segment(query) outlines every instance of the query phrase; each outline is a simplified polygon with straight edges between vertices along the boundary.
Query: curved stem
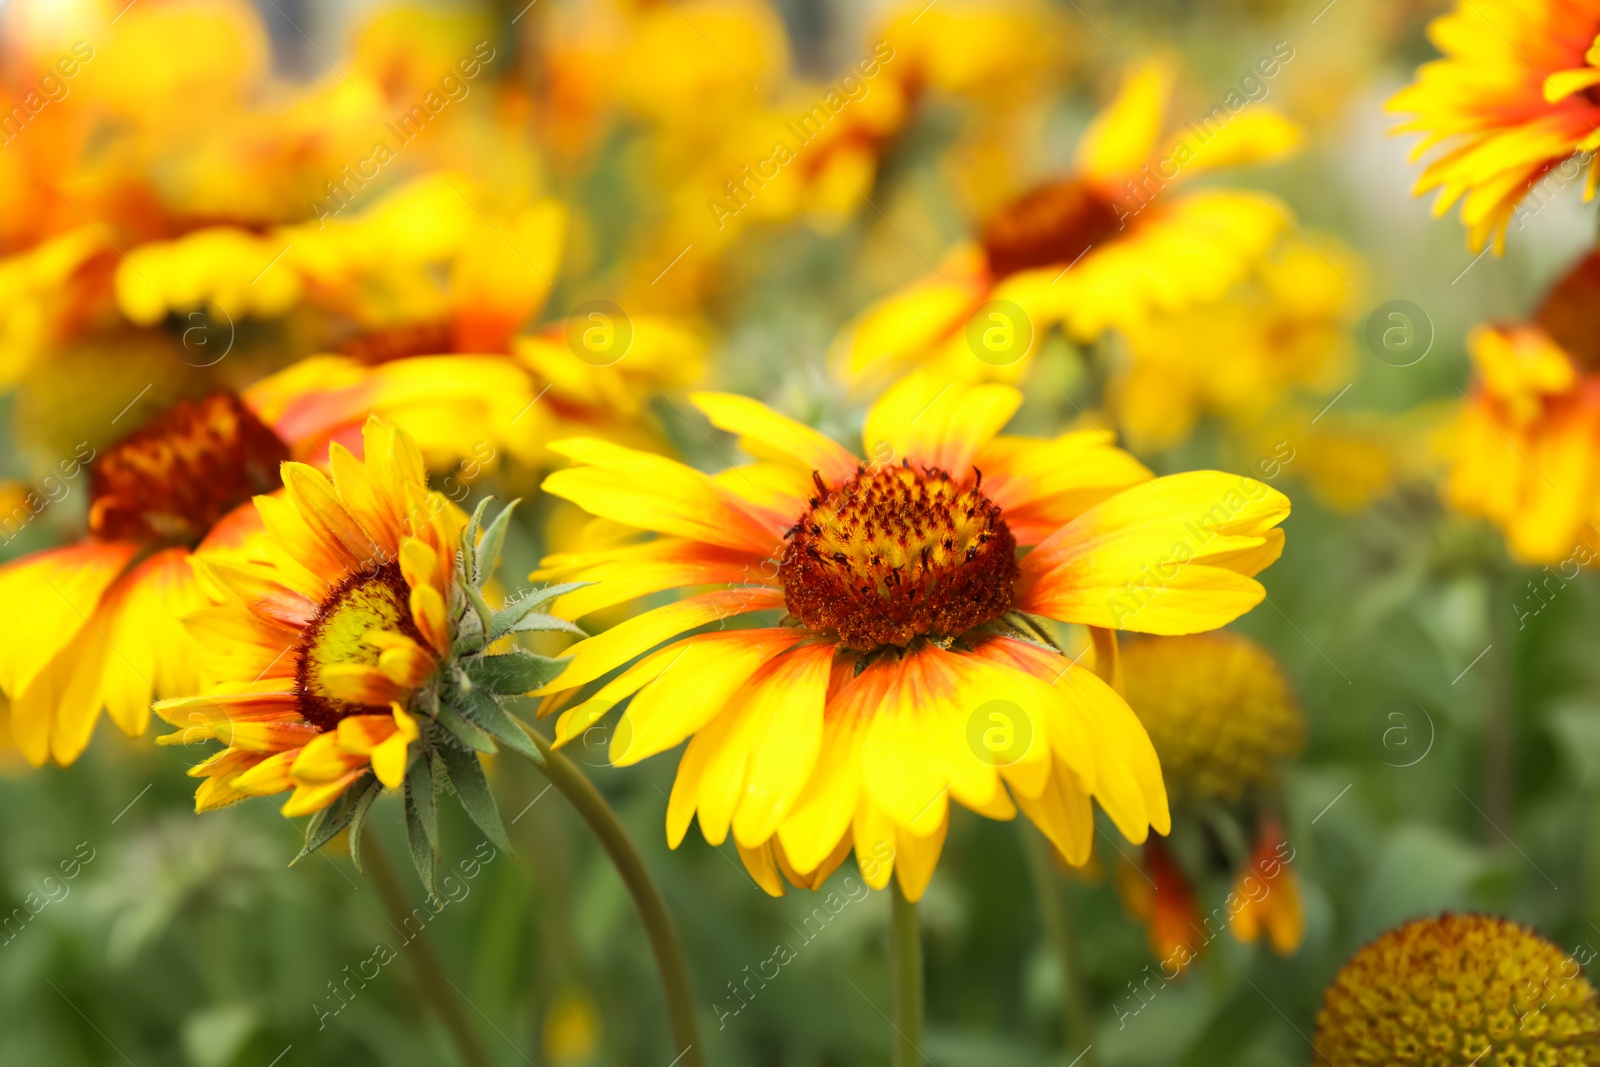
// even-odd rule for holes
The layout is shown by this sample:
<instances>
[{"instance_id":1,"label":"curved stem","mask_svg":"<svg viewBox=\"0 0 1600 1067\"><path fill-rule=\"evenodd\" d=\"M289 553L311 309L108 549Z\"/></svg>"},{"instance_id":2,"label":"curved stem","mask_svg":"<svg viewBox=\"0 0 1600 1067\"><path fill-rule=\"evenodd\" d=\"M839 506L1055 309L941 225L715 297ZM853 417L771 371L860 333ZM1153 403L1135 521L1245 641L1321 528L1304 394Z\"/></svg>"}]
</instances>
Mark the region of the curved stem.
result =
<instances>
[{"instance_id":1,"label":"curved stem","mask_svg":"<svg viewBox=\"0 0 1600 1067\"><path fill-rule=\"evenodd\" d=\"M1041 835L1023 828L1024 845L1038 900L1042 926L1057 956L1061 974L1063 1001L1063 1043L1070 1057L1073 1045L1081 1044L1087 1047L1080 1055L1081 1067L1095 1067L1091 1026L1072 934L1070 909L1062 893L1050 854L1051 847Z\"/></svg>"},{"instance_id":2,"label":"curved stem","mask_svg":"<svg viewBox=\"0 0 1600 1067\"><path fill-rule=\"evenodd\" d=\"M467 1020L461 1004L462 996L450 981L425 929L419 927L417 933L404 947L423 998L437 1013L452 1036L464 1063L472 1067L489 1067L490 1062ZM375 831L368 830L361 850L365 867L370 874L393 925L400 930L413 915L406 894Z\"/></svg>"},{"instance_id":3,"label":"curved stem","mask_svg":"<svg viewBox=\"0 0 1600 1067\"><path fill-rule=\"evenodd\" d=\"M702 1067L703 1062L688 973L680 938L663 899L638 852L611 807L581 770L534 730L527 731L544 758L535 762L554 786L563 793L599 839L624 882L645 927L663 984L674 1043L674 1067Z\"/></svg>"},{"instance_id":4,"label":"curved stem","mask_svg":"<svg viewBox=\"0 0 1600 1067\"><path fill-rule=\"evenodd\" d=\"M924 981L920 931L916 904L906 899L896 879L891 884L892 913L891 944L893 959L893 1006L895 1035L891 1060L892 1067L920 1067L923 1061L921 1050L924 1009Z\"/></svg>"}]
</instances>

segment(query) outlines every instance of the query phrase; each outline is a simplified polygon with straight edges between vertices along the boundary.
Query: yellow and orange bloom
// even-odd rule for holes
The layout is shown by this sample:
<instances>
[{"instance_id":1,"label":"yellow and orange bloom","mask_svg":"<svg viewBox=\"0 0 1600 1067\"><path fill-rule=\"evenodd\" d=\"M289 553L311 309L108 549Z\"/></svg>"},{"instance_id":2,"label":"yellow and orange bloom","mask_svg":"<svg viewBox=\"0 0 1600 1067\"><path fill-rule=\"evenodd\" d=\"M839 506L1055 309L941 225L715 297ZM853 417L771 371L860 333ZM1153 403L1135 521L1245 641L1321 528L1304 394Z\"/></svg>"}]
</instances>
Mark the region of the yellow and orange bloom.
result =
<instances>
[{"instance_id":1,"label":"yellow and orange bloom","mask_svg":"<svg viewBox=\"0 0 1600 1067\"><path fill-rule=\"evenodd\" d=\"M155 704L154 711L179 730L157 740L166 745L219 741L224 747L188 772L203 780L196 791L196 811L211 811L250 797L290 793L281 810L287 816L311 815L304 855L319 849L348 827L351 856L359 868L362 827L373 802L384 789L401 793L413 862L431 895L438 850L437 788L456 795L473 823L499 848L510 848L479 757L506 747L537 760L541 748L504 706L504 697L534 689L559 673L559 663L515 647L516 633L582 630L536 610L564 589L531 590L495 609L485 596L509 528L510 506L485 524L486 498L470 518L441 494L430 490L421 449L397 426L373 416L363 426L362 459L336 442L328 450L329 473L292 460L281 465L282 491L256 497L248 531L230 551L203 549L190 560L207 604L183 617L207 683Z\"/></svg>"},{"instance_id":2,"label":"yellow and orange bloom","mask_svg":"<svg viewBox=\"0 0 1600 1067\"><path fill-rule=\"evenodd\" d=\"M1563 168L1562 183L1576 179L1588 164L1583 198L1592 198L1600 172L1600 163L1588 157L1600 143L1600 46L1596 42L1600 5L1591 0L1558 3L1551 0L1462 0L1454 10L1432 21L1427 34L1445 56L1421 66L1416 81L1389 100L1388 110L1413 116L1394 130L1395 134L1422 133L1413 158L1441 148L1415 186L1418 196L1438 189L1433 212L1441 216L1459 201L1471 249L1478 252L1493 238L1496 254L1503 252L1507 229L1522 199L1553 170L1573 159L1576 165Z\"/></svg>"},{"instance_id":3,"label":"yellow and orange bloom","mask_svg":"<svg viewBox=\"0 0 1600 1067\"><path fill-rule=\"evenodd\" d=\"M1500 529L1513 556L1527 563L1558 563L1582 554L1581 563L1590 561L1600 536L1594 525L1600 518L1600 333L1595 330L1593 309L1600 296L1600 255L1590 254L1553 288L1531 322L1480 325L1468 341L1477 374L1462 406L1454 435L1447 495L1452 505L1466 514L1484 517Z\"/></svg>"},{"instance_id":4,"label":"yellow and orange bloom","mask_svg":"<svg viewBox=\"0 0 1600 1067\"><path fill-rule=\"evenodd\" d=\"M1218 300L1265 255L1283 228L1287 209L1263 194L1222 189L1184 190L1181 186L1196 175L1227 167L1273 162L1297 150L1302 134L1292 122L1268 108L1253 106L1191 124L1163 145L1164 120L1173 74L1160 63L1146 63L1144 73L1130 73L1115 100L1095 119L1078 145L1075 173L1024 194L991 214L982 225L980 240L952 248L932 274L866 310L835 344L844 371L851 380L897 373L908 364L926 364L955 380L1017 379L1048 330L1059 323L1077 341L1091 341L1108 329L1132 327L1154 313L1173 313Z\"/></svg>"},{"instance_id":5,"label":"yellow and orange bloom","mask_svg":"<svg viewBox=\"0 0 1600 1067\"><path fill-rule=\"evenodd\" d=\"M1140 452L1170 447L1187 440L1200 418L1210 414L1244 427L1260 421L1273 408L1295 393L1331 392L1349 383L1349 334L1359 298L1360 261L1320 234L1314 247L1298 240L1284 242L1223 300L1170 315L1157 315L1128 326L1126 361L1113 370L1107 399L1130 446Z\"/></svg>"},{"instance_id":6,"label":"yellow and orange bloom","mask_svg":"<svg viewBox=\"0 0 1600 1067\"><path fill-rule=\"evenodd\" d=\"M1207 471L1157 479L1098 432L1071 433L1049 440L999 435L1022 400L1011 386L954 386L919 374L892 388L869 412L863 434L866 462L833 440L746 397L700 393L695 405L760 461L709 476L667 459L583 438L552 445L576 464L547 478L545 488L598 516L658 535L641 543L548 559L539 576L593 582L556 602L570 619L665 589L705 588L577 644L563 673L542 690L554 704L645 655L560 716L557 743L580 736L619 702L632 697L611 746L612 762L627 765L687 741L666 813L669 843L680 844L693 817L713 844L732 834L748 868L766 890L819 885L853 847L866 881L880 889L894 873L908 898L919 897L932 874L948 827L950 800L996 819L1024 810L1074 865L1090 858L1093 797L1130 841L1168 830L1167 795L1154 751L1138 720L1110 685L1060 652L1032 618L1111 629L1184 634L1219 627L1259 602L1264 590L1251 577L1278 557L1288 500L1260 483ZM677 639L687 629L735 620L742 626Z\"/></svg>"},{"instance_id":7,"label":"yellow and orange bloom","mask_svg":"<svg viewBox=\"0 0 1600 1067\"><path fill-rule=\"evenodd\" d=\"M235 396L219 392L199 401L182 401L101 452L77 456L87 468L90 501L87 537L69 544L36 552L0 567L0 595L36 624L9 630L0 644L0 688L12 702L12 731L18 747L31 764L70 763L83 751L102 708L130 736L145 732L151 699L194 688L200 681L192 650L176 619L204 603L189 565L192 549L208 540L219 547L236 543L239 525L225 521L236 507L277 485L277 467L292 447Z\"/></svg>"},{"instance_id":8,"label":"yellow and orange bloom","mask_svg":"<svg viewBox=\"0 0 1600 1067\"><path fill-rule=\"evenodd\" d=\"M1177 970L1197 958L1225 923L1241 941L1252 942L1264 934L1280 956L1295 952L1303 936L1304 921L1298 882L1290 868L1294 853L1274 812L1282 763L1300 749L1305 739L1305 719L1280 667L1263 647L1232 633L1207 633L1172 637L1147 637L1128 642L1120 651L1128 702L1147 730L1158 755L1178 819L1177 843L1194 843L1194 822L1204 809L1237 820L1241 839L1255 841L1248 856L1234 855L1204 871L1197 870L1193 856L1215 857L1215 849L1190 848L1190 874L1179 862L1173 848L1152 840L1145 845L1142 870L1125 871L1118 884L1129 910L1147 925L1153 952ZM1194 879L1201 874L1223 874L1232 882L1225 903L1199 922Z\"/></svg>"},{"instance_id":9,"label":"yellow and orange bloom","mask_svg":"<svg viewBox=\"0 0 1600 1067\"><path fill-rule=\"evenodd\" d=\"M299 462L282 465L283 495L255 498L262 531L237 554L198 553L192 563L214 603L188 613L184 623L197 642L205 675L213 681L198 694L160 701L155 711L180 731L158 739L163 745L219 740L227 747L189 771L204 779L196 795L197 811L211 810L250 796L293 791L284 814L302 816L326 808L369 771L386 787L399 788L409 763L408 745L420 736L411 697L452 653L452 562L466 517L438 493L429 493L421 452L403 433L375 418L366 424L364 462L336 443L330 453L332 477Z\"/></svg>"}]
</instances>

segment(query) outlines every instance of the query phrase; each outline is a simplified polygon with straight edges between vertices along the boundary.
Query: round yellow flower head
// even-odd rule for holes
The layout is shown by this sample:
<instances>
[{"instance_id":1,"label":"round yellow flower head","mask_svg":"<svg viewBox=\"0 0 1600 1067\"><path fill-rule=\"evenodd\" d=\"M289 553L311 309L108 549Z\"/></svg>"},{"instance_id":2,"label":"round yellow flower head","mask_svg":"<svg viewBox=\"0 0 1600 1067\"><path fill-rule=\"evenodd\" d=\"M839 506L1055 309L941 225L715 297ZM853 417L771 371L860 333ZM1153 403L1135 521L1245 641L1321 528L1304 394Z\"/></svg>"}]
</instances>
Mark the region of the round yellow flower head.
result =
<instances>
[{"instance_id":1,"label":"round yellow flower head","mask_svg":"<svg viewBox=\"0 0 1600 1067\"><path fill-rule=\"evenodd\" d=\"M1154 637L1128 642L1121 652L1127 699L1152 738L1172 796L1236 801L1251 786L1272 784L1278 763L1298 751L1305 739L1304 717L1279 666L1263 648L1247 639L1230 633L1210 633L1178 637Z\"/></svg>"},{"instance_id":2,"label":"round yellow flower head","mask_svg":"<svg viewBox=\"0 0 1600 1067\"><path fill-rule=\"evenodd\" d=\"M1324 993L1314 1044L1322 1060L1348 1067L1367 1064L1508 1067L1600 1064L1600 1010L1593 987L1582 976L1580 966L1555 945L1513 922L1490 915L1449 915L1414 921L1386 933L1354 954Z\"/></svg>"}]
</instances>

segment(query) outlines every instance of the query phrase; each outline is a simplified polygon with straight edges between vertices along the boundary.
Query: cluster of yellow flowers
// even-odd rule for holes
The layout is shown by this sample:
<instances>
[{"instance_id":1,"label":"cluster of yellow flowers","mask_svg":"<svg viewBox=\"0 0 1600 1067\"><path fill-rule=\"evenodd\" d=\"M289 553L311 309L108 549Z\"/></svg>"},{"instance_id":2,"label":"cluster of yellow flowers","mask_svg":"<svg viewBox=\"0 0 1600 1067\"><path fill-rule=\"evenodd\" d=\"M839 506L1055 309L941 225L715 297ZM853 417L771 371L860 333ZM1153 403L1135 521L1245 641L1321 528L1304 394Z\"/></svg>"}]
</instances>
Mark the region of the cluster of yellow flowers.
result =
<instances>
[{"instance_id":1,"label":"cluster of yellow flowers","mask_svg":"<svg viewBox=\"0 0 1600 1067\"><path fill-rule=\"evenodd\" d=\"M1394 428L1308 414L1355 375L1348 349L1365 269L1334 236L1306 233L1287 204L1228 172L1290 159L1304 142L1301 126L1245 89L1183 126L1170 121L1183 72L1165 56L1136 57L1078 140L1068 168L1049 175L1025 150L1072 66L1074 43L1055 8L1028 0L903 5L869 26L858 55L828 82L798 76L782 21L763 0L531 5L508 22L471 9L377 8L311 81L277 74L262 21L244 2L77 2L0 8L12 109L0 116L0 379L12 393L17 443L43 473L2 493L0 597L13 621L0 636L0 681L12 745L31 766L77 761L103 712L132 737L156 714L178 729L161 743L221 742L198 766L198 810L286 792L285 815L313 815L308 849L360 826L381 792L402 793L414 856L429 888L441 782L497 844L506 840L479 757L509 747L573 786L559 749L604 727L619 767L682 747L663 820L675 848L694 822L714 846L729 838L762 889L819 888L852 853L866 883L914 903L932 879L955 811L1031 820L1067 865L1092 862L1097 807L1142 854L1121 879L1161 958L1193 955L1200 814L1228 808L1241 845L1219 865L1236 880L1225 920L1237 936L1293 953L1306 927L1282 821L1279 773L1307 732L1293 689L1265 649L1220 630L1264 599L1258 576L1284 551L1289 499L1270 483L1287 467L1334 507L1361 508L1409 474ZM1433 31L1445 55L1391 102L1441 155L1420 184L1462 207L1474 247L1497 243L1531 183L1600 145L1600 4L1466 0ZM1531 322L1486 324L1470 340L1479 377L1463 406L1447 498L1498 525L1518 558L1553 563L1600 538L1600 252L1555 285ZM970 222L934 259L841 314L814 395L763 401L707 387L750 376L725 333L731 280L783 232L829 240L873 226L919 122L950 111L958 130L939 167ZM1501 1037L1502 987L1555 949L1473 962L1531 934L1462 918L1369 947L1331 990L1318 1034L1353 1062L1455 1062ZM1206 469L1154 476L1204 422L1264 456L1245 476ZM1522 1042L1543 1063L1596 1036L1593 992L1565 989L1549 1034ZM534 591L508 591L493 579L507 535L545 541ZM669 425L745 454L711 474L684 460ZM457 506L494 488L533 497L538 525ZM1043 436L1004 432L1013 419L1038 427L1069 367L1090 410L1053 416ZM1380 1004L1385 973L1419 971L1415 1011ZM1247 77L1259 88L1295 61L1283 41ZM512 714L525 695L556 720L551 740ZM1453 992L1458 1027L1429 982L1448 974Z\"/></svg>"}]
</instances>

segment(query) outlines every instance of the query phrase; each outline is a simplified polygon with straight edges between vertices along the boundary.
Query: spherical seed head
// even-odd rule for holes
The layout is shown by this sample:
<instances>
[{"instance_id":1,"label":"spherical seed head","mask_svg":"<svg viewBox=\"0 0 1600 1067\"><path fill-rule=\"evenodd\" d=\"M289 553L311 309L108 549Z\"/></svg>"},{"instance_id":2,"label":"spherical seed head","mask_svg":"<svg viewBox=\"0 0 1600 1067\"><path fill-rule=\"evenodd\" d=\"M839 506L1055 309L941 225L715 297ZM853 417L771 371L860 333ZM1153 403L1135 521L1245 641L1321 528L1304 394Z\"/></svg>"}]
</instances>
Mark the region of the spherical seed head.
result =
<instances>
[{"instance_id":1,"label":"spherical seed head","mask_svg":"<svg viewBox=\"0 0 1600 1067\"><path fill-rule=\"evenodd\" d=\"M1026 269L1054 264L1069 264L1117 231L1121 224L1116 206L1102 192L1082 180L1070 179L1040 187L1003 206L990 217L983 229L982 240L992 273L998 278Z\"/></svg>"},{"instance_id":2,"label":"spherical seed head","mask_svg":"<svg viewBox=\"0 0 1600 1067\"><path fill-rule=\"evenodd\" d=\"M1306 735L1304 717L1279 666L1263 648L1243 637L1225 632L1176 637L1149 637L1127 642L1121 652L1127 700L1147 729L1159 757L1167 785L1173 796L1236 801L1251 787L1273 785L1280 762L1298 752Z\"/></svg>"},{"instance_id":3,"label":"spherical seed head","mask_svg":"<svg viewBox=\"0 0 1600 1067\"><path fill-rule=\"evenodd\" d=\"M788 611L816 632L836 631L843 646L864 651L891 645L903 647L918 636L955 636L997 618L1010 607L1018 571L1015 540L996 505L982 493L980 473L960 482L941 469L904 465L861 470L840 486L830 487L816 477L817 495L791 532L780 570Z\"/></svg>"},{"instance_id":4,"label":"spherical seed head","mask_svg":"<svg viewBox=\"0 0 1600 1067\"><path fill-rule=\"evenodd\" d=\"M1447 1067L1588 1067L1600 1064L1600 1006L1579 965L1556 946L1519 925L1497 917L1469 914L1414 921L1384 934L1353 955L1325 992L1313 1043L1320 1054L1314 1061L1349 1067L1376 1065Z\"/></svg>"}]
</instances>

